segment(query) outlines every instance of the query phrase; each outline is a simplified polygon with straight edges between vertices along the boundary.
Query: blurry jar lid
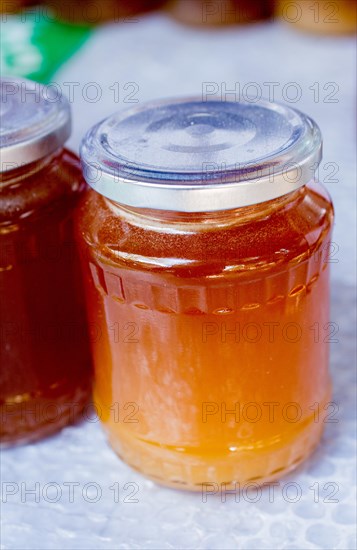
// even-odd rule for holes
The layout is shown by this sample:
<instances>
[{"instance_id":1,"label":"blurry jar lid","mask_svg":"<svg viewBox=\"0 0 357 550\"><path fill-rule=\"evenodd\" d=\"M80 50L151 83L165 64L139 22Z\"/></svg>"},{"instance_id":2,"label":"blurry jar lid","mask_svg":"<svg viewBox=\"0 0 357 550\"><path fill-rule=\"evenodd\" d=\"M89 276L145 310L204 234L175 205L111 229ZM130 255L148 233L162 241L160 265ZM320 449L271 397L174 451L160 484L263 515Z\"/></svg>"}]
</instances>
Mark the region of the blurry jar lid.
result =
<instances>
[{"instance_id":1,"label":"blurry jar lid","mask_svg":"<svg viewBox=\"0 0 357 550\"><path fill-rule=\"evenodd\" d=\"M62 146L70 135L71 127L70 107L66 98L55 89L24 79L8 77L0 79L1 104L0 116L1 122L0 138L1 172L5 172L40 159L52 153Z\"/></svg>"},{"instance_id":2,"label":"blurry jar lid","mask_svg":"<svg viewBox=\"0 0 357 550\"><path fill-rule=\"evenodd\" d=\"M108 198L123 204L139 207L190 212L221 210L254 204L273 199L293 191L311 180L321 158L321 134L316 124L303 113L282 105L263 101L254 103L212 100L206 101L191 98L149 103L113 115L96 125L88 133L81 144L81 156L85 179L98 192Z\"/></svg>"}]
</instances>

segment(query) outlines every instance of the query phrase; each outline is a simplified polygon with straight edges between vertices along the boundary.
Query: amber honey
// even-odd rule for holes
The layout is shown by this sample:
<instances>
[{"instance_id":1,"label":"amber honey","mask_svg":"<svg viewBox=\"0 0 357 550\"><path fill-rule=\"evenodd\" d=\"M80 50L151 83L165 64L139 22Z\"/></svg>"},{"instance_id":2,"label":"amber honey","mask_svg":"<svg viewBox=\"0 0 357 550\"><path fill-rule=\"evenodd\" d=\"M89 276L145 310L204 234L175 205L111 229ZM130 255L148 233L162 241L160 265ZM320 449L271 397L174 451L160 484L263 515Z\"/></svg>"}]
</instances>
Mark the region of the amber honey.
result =
<instances>
[{"instance_id":1,"label":"amber honey","mask_svg":"<svg viewBox=\"0 0 357 550\"><path fill-rule=\"evenodd\" d=\"M153 212L142 215L111 206L105 199L91 192L81 207L81 232L86 241L85 272L90 320L102 335L93 344L96 369L95 398L111 442L116 451L133 466L158 480L195 488L206 482L232 482L254 479L271 479L298 464L318 442L326 413L324 407L331 397L328 369L328 319L329 242L332 211L330 202L321 189L306 188L291 197L255 207L228 212L173 217ZM321 334L316 339L315 322L319 325ZM120 406L127 411L120 416Z\"/></svg>"},{"instance_id":2,"label":"amber honey","mask_svg":"<svg viewBox=\"0 0 357 550\"><path fill-rule=\"evenodd\" d=\"M73 210L84 187L76 157L67 150L40 171L3 189L2 194L3 203L9 207L1 214L0 231L2 259L0 268L2 321L1 326L1 368L0 385L1 443L6 443L31 441L53 432L76 419L88 400L90 389L90 360L86 323L83 307L83 295L73 234ZM32 205L28 205L28 196L33 193Z\"/></svg>"},{"instance_id":3,"label":"amber honey","mask_svg":"<svg viewBox=\"0 0 357 550\"><path fill-rule=\"evenodd\" d=\"M54 432L77 419L89 399L91 387L91 362L78 257L75 247L73 225L73 212L86 186L81 173L78 157L62 147L69 122L65 102L48 104L42 95L44 88L37 84L18 79L1 80L2 120L1 144L0 213L0 303L1 315L0 338L0 442L2 446L31 442ZM22 101L27 90L27 102Z\"/></svg>"},{"instance_id":4,"label":"amber honey","mask_svg":"<svg viewBox=\"0 0 357 550\"><path fill-rule=\"evenodd\" d=\"M243 104L185 102L140 110L102 122L84 142L81 156L85 166L95 151L107 171L106 153L117 159L125 173L112 179L104 172L93 184L90 171L84 173L94 188L82 199L77 222L95 367L95 400L112 448L130 465L155 480L176 487L199 490L207 483L226 484L227 488L246 481L267 482L296 467L318 443L324 426L331 389L328 367L329 321L329 276L331 230L333 214L331 202L321 185L311 182L289 184L293 177L267 180L261 190L261 178L250 179L246 191L239 180L218 180L192 181L202 167L195 157L231 148L234 155L245 155L246 141L255 154L260 147L256 129L272 107L265 105L258 114ZM271 199L254 202L249 193L266 194L272 184ZM276 185L290 190L275 197ZM172 166L180 178L180 187L169 170ZM101 132L106 133L107 149L102 148ZM129 155L141 161L124 164ZM296 114L283 114L293 121Z\"/></svg>"}]
</instances>

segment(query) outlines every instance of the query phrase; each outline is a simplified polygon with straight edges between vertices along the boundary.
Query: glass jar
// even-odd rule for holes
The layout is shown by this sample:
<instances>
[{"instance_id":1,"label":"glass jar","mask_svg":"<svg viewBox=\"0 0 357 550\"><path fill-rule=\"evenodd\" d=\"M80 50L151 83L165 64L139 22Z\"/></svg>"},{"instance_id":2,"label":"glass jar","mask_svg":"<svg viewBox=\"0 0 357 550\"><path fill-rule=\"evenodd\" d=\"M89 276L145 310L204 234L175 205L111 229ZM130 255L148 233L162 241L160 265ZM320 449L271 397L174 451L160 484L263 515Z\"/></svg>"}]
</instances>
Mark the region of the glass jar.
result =
<instances>
[{"instance_id":1,"label":"glass jar","mask_svg":"<svg viewBox=\"0 0 357 550\"><path fill-rule=\"evenodd\" d=\"M93 188L82 199L78 214L78 239L81 246L89 316L97 336L93 342L95 369L95 400L110 442L117 454L133 467L163 484L195 490L206 484L224 484L226 489L247 481L263 482L272 480L297 466L317 445L323 428L324 408L330 399L331 387L328 369L329 275L328 253L333 213L331 202L323 187L313 180L321 155L321 135L313 120L293 109L263 101L257 104L183 99L171 102L152 103L109 117L89 131L82 144L81 157L86 180Z\"/></svg>"},{"instance_id":2,"label":"glass jar","mask_svg":"<svg viewBox=\"0 0 357 550\"><path fill-rule=\"evenodd\" d=\"M17 79L1 79L1 189L0 234L1 362L0 387L1 445L29 442L49 434L75 419L82 410L90 394L91 365L78 256L75 251L73 228L73 211L85 187L78 157L62 147L70 133L70 116L69 103L63 98L53 99L50 89L33 82Z\"/></svg>"}]
</instances>

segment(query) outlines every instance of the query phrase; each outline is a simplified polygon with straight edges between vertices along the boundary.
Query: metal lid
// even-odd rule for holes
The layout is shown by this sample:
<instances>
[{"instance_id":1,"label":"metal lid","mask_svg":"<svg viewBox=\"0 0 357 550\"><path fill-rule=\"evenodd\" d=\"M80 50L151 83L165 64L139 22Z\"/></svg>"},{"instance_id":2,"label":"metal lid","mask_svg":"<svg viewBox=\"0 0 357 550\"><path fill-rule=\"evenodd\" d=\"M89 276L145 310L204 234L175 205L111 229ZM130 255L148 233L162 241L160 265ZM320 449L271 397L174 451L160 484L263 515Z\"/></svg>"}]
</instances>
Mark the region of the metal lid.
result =
<instances>
[{"instance_id":1,"label":"metal lid","mask_svg":"<svg viewBox=\"0 0 357 550\"><path fill-rule=\"evenodd\" d=\"M96 191L115 201L130 206L189 212L208 211L230 209L270 200L290 192L307 183L312 178L321 158L321 135L318 127L311 119L298 111L282 105L263 101L253 103L212 100L206 101L191 98L150 103L114 114L91 129L82 142L81 156L85 179Z\"/></svg>"},{"instance_id":2,"label":"metal lid","mask_svg":"<svg viewBox=\"0 0 357 550\"><path fill-rule=\"evenodd\" d=\"M70 107L68 101L61 94L58 98L58 91L35 82L23 79L9 77L0 79L1 100L0 113L1 128L0 132L1 162L0 172L5 172L26 164L33 162L50 154L63 145L70 135L71 125Z\"/></svg>"}]
</instances>

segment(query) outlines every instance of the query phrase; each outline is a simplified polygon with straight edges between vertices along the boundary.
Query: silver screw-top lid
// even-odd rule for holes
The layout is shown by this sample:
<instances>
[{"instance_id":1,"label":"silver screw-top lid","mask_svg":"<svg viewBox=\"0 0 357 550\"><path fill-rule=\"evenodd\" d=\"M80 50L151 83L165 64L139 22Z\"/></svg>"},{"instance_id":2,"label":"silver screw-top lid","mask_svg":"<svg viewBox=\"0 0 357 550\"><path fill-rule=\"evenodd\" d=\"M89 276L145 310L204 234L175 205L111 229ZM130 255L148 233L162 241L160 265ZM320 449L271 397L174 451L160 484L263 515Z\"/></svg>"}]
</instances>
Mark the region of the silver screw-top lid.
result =
<instances>
[{"instance_id":1,"label":"silver screw-top lid","mask_svg":"<svg viewBox=\"0 0 357 550\"><path fill-rule=\"evenodd\" d=\"M1 100L0 113L0 151L1 161L0 172L5 172L40 159L50 154L63 145L70 135L71 127L70 105L64 96L58 94L58 90L28 80L10 77L0 79Z\"/></svg>"},{"instance_id":2,"label":"silver screw-top lid","mask_svg":"<svg viewBox=\"0 0 357 550\"><path fill-rule=\"evenodd\" d=\"M188 212L208 211L230 209L271 200L295 190L313 178L321 157L322 142L319 128L311 119L302 113L286 106L265 101L255 103L212 100L206 101L190 98L148 103L113 115L92 128L82 142L81 156L85 179L95 190L110 199L129 206Z\"/></svg>"}]
</instances>

